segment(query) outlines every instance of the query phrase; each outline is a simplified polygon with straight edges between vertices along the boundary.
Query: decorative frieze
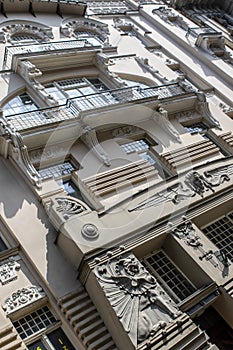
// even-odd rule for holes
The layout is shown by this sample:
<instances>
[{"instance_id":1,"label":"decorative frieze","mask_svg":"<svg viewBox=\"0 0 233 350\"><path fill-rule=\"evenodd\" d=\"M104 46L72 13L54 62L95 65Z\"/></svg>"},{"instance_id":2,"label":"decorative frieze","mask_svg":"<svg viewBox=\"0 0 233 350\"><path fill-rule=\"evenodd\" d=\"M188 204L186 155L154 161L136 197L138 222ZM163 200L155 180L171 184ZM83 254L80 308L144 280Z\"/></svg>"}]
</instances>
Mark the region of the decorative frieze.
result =
<instances>
[{"instance_id":1,"label":"decorative frieze","mask_svg":"<svg viewBox=\"0 0 233 350\"><path fill-rule=\"evenodd\" d=\"M228 166L223 166L206 172L202 175L196 171L191 171L185 175L184 180L173 185L164 190L157 193L148 198L129 210L129 212L138 210L142 210L148 208L159 205L166 202L171 202L176 205L180 203L182 200L193 197L197 195L203 197L206 191L210 191L215 192L214 187L218 186L223 183L230 180L230 179L233 174L233 164Z\"/></svg>"},{"instance_id":2,"label":"decorative frieze","mask_svg":"<svg viewBox=\"0 0 233 350\"><path fill-rule=\"evenodd\" d=\"M174 322L180 313L174 304L152 275L145 268L133 254L129 253L121 256L117 258L109 259L106 263L95 268L95 273L101 287L125 330L128 334L135 347L140 343L157 332L162 329L165 333L167 324Z\"/></svg>"},{"instance_id":3,"label":"decorative frieze","mask_svg":"<svg viewBox=\"0 0 233 350\"><path fill-rule=\"evenodd\" d=\"M9 297L8 297L2 305L3 310L8 314L10 314L40 299L44 298L46 296L41 287L35 286L31 286L29 287L20 289L15 292Z\"/></svg>"},{"instance_id":4,"label":"decorative frieze","mask_svg":"<svg viewBox=\"0 0 233 350\"><path fill-rule=\"evenodd\" d=\"M17 272L20 268L21 267L16 258L14 257L10 257L8 260L0 264L0 280L2 284L3 285L4 285L16 279L17 279Z\"/></svg>"}]
</instances>

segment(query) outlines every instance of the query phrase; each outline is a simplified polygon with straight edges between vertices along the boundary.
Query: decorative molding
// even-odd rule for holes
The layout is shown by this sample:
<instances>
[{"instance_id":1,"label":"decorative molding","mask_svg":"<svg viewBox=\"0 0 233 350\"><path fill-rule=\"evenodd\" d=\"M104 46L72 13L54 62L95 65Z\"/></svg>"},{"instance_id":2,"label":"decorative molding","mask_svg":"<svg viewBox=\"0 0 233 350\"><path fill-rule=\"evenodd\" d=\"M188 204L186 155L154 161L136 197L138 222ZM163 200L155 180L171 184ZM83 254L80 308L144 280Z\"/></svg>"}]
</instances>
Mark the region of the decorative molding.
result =
<instances>
[{"instance_id":1,"label":"decorative molding","mask_svg":"<svg viewBox=\"0 0 233 350\"><path fill-rule=\"evenodd\" d=\"M107 24L97 21L93 19L85 18L74 18L63 21L63 22L61 26L61 32L66 36L70 37L79 38L78 33L84 31L89 31L93 33L95 35L105 44L109 44L108 41L109 30ZM88 41L88 36L87 39Z\"/></svg>"},{"instance_id":2,"label":"decorative molding","mask_svg":"<svg viewBox=\"0 0 233 350\"><path fill-rule=\"evenodd\" d=\"M109 156L105 151L98 141L95 129L94 129L89 126L84 126L83 129L83 133L81 139L82 137L83 142L87 145L90 150L94 152L94 153L106 166L110 166L111 164Z\"/></svg>"},{"instance_id":3,"label":"decorative molding","mask_svg":"<svg viewBox=\"0 0 233 350\"><path fill-rule=\"evenodd\" d=\"M123 137L131 136L140 132L142 132L143 131L139 128L135 126L130 125L126 125L112 130L112 135L114 138Z\"/></svg>"},{"instance_id":4,"label":"decorative molding","mask_svg":"<svg viewBox=\"0 0 233 350\"><path fill-rule=\"evenodd\" d=\"M83 225L82 230L81 228L81 232L84 238L89 240L93 240L98 238L99 236L98 228L94 225L90 223Z\"/></svg>"},{"instance_id":5,"label":"decorative molding","mask_svg":"<svg viewBox=\"0 0 233 350\"><path fill-rule=\"evenodd\" d=\"M210 262L214 267L225 273L230 264L226 253L221 250L212 251L209 247L204 247L204 245L193 226L192 222L184 216L182 218L183 222L177 226L170 222L169 221L167 231L185 242L189 246L200 252L199 258L201 261L205 259L205 260Z\"/></svg>"},{"instance_id":6,"label":"decorative molding","mask_svg":"<svg viewBox=\"0 0 233 350\"><path fill-rule=\"evenodd\" d=\"M99 282L108 300L135 347L150 336L155 334L158 330L162 329L166 332L165 328L167 324L172 322L180 313L174 304L152 275L145 268L133 254L129 253L116 258L111 258L104 264L96 267L94 271Z\"/></svg>"},{"instance_id":7,"label":"decorative molding","mask_svg":"<svg viewBox=\"0 0 233 350\"><path fill-rule=\"evenodd\" d=\"M68 146L67 148L56 145L52 146L45 146L47 147L39 149L30 151L29 150L29 155L32 162L35 163L41 163L45 161L59 157L61 157L65 158L67 156Z\"/></svg>"},{"instance_id":8,"label":"decorative molding","mask_svg":"<svg viewBox=\"0 0 233 350\"><path fill-rule=\"evenodd\" d=\"M45 297L46 295L43 291L41 287L35 286L31 286L29 287L20 289L15 292L9 297L8 297L2 305L3 310L8 314L10 314L34 302Z\"/></svg>"},{"instance_id":9,"label":"decorative molding","mask_svg":"<svg viewBox=\"0 0 233 350\"><path fill-rule=\"evenodd\" d=\"M85 203L78 199L66 196L62 197L56 197L51 200L51 204L48 210L49 210L49 214L50 218L55 215L61 217L62 221L66 221L73 217L73 216L82 214L85 212L90 211L90 209Z\"/></svg>"},{"instance_id":10,"label":"decorative molding","mask_svg":"<svg viewBox=\"0 0 233 350\"><path fill-rule=\"evenodd\" d=\"M191 221L187 220L186 216L182 217L183 221L184 222L178 225L179 226L174 226L170 221L168 224L168 231L180 239L181 239L188 245L196 248L204 245L200 242L200 238L197 234L193 226Z\"/></svg>"},{"instance_id":11,"label":"decorative molding","mask_svg":"<svg viewBox=\"0 0 233 350\"><path fill-rule=\"evenodd\" d=\"M12 143L12 153L11 155L15 162L18 164L25 174L29 179L33 185L35 185L39 188L41 188L41 179L39 174L31 162L28 152L27 146L24 144L23 139L20 133L16 132L6 118L0 115L0 134L8 136L11 139Z\"/></svg>"},{"instance_id":12,"label":"decorative molding","mask_svg":"<svg viewBox=\"0 0 233 350\"><path fill-rule=\"evenodd\" d=\"M127 83L122 80L116 73L109 71L109 65L112 65L112 62L110 58L106 55L102 53L97 53L95 57L95 63L99 70L103 72L104 74L108 76L111 81L115 83L115 85L119 88L126 87L127 85Z\"/></svg>"},{"instance_id":13,"label":"decorative molding","mask_svg":"<svg viewBox=\"0 0 233 350\"><path fill-rule=\"evenodd\" d=\"M210 111L208 101L207 103L206 97L204 93L199 91L200 92L196 92L197 100L196 106L196 110L200 113L203 118L207 120L211 125L212 126L214 126L221 130L222 130L221 126L218 120L214 118Z\"/></svg>"},{"instance_id":14,"label":"decorative molding","mask_svg":"<svg viewBox=\"0 0 233 350\"><path fill-rule=\"evenodd\" d=\"M176 141L180 143L182 142L180 138L180 136L176 129L174 127L169 120L168 113L162 106L158 106L158 111L155 111L152 116L152 119L157 123L167 132L173 137L171 138L175 138Z\"/></svg>"},{"instance_id":15,"label":"decorative molding","mask_svg":"<svg viewBox=\"0 0 233 350\"><path fill-rule=\"evenodd\" d=\"M145 58L136 56L135 59L138 64L148 71L153 76L157 79L159 80L164 84L168 83L168 79L159 72L160 71L156 69L149 64L149 62L148 58Z\"/></svg>"},{"instance_id":16,"label":"decorative molding","mask_svg":"<svg viewBox=\"0 0 233 350\"><path fill-rule=\"evenodd\" d=\"M0 268L0 280L2 284L3 285L4 285L16 279L17 279L17 272L21 267L19 263L17 262L15 257L10 257L3 263L1 263Z\"/></svg>"},{"instance_id":17,"label":"decorative molding","mask_svg":"<svg viewBox=\"0 0 233 350\"><path fill-rule=\"evenodd\" d=\"M59 104L60 103L56 100L55 100L53 96L48 93L47 94L45 87L36 79L42 76L42 72L33 64L30 61L26 60L21 60L18 66L18 72L30 85L39 95L42 99L43 100L51 106L55 106Z\"/></svg>"},{"instance_id":18,"label":"decorative molding","mask_svg":"<svg viewBox=\"0 0 233 350\"><path fill-rule=\"evenodd\" d=\"M42 26L41 24L34 22L27 22L22 23L14 21L7 21L9 22L2 23L0 31L4 36L5 41L8 42L14 43L14 36L17 35L30 35L36 39L34 40L38 40L45 42L50 40L48 39L53 39L53 37L52 28L46 26ZM21 43L17 41L17 45Z\"/></svg>"},{"instance_id":19,"label":"decorative molding","mask_svg":"<svg viewBox=\"0 0 233 350\"><path fill-rule=\"evenodd\" d=\"M230 178L233 174L233 165L229 165L227 166L223 166L209 171L205 171L203 175L202 175L196 171L191 171L185 175L184 180L173 185L169 187L165 190L159 192L153 195L145 200L141 202L133 208L128 210L130 212L144 209L159 205L166 202L171 202L176 205L180 203L182 200L193 197L197 195L203 197L206 191L210 190L214 192L214 187L218 186L223 183L230 180Z\"/></svg>"}]
</instances>

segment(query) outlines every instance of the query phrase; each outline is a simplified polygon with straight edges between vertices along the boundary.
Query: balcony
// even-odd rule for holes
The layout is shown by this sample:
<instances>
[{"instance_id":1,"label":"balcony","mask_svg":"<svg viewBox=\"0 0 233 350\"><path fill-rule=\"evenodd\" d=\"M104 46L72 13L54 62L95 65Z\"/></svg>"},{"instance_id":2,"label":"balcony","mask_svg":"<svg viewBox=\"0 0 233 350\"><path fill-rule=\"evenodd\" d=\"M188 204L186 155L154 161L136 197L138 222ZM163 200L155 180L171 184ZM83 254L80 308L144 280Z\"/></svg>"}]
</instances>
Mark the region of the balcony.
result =
<instances>
[{"instance_id":1,"label":"balcony","mask_svg":"<svg viewBox=\"0 0 233 350\"><path fill-rule=\"evenodd\" d=\"M127 87L119 89L100 92L72 99L68 99L65 105L33 111L7 116L7 120L16 131L25 131L29 129L53 124L79 118L81 113L85 111L90 111L95 109L104 108L121 104L129 103L138 101L139 102L146 100L156 99L157 100L179 96L188 93L176 83L172 84L145 88L140 88L139 86Z\"/></svg>"},{"instance_id":2,"label":"balcony","mask_svg":"<svg viewBox=\"0 0 233 350\"><path fill-rule=\"evenodd\" d=\"M44 43L38 43L28 45L22 45L6 46L5 49L3 68L7 70L8 69L12 69L16 71L17 65L14 58L19 58L33 56L43 56L47 52L51 54L51 52L59 52L63 53L69 51L84 49L89 49L95 47L88 41L88 37L87 39L81 39L64 41Z\"/></svg>"}]
</instances>

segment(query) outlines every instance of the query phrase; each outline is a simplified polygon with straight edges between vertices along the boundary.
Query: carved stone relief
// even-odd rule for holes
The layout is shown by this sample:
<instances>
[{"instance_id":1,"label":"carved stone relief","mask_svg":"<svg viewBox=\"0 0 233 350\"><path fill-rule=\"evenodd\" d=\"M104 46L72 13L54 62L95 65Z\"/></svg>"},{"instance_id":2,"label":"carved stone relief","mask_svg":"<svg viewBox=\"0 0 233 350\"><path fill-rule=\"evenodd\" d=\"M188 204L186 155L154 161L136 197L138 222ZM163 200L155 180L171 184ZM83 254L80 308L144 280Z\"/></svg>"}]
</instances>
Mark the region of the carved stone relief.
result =
<instances>
[{"instance_id":1,"label":"carved stone relief","mask_svg":"<svg viewBox=\"0 0 233 350\"><path fill-rule=\"evenodd\" d=\"M2 27L0 31L4 34L5 41L14 42L14 36L19 35L27 35L31 36L35 38L35 40L46 41L53 38L52 29L48 27L41 27L35 23L12 23L6 25Z\"/></svg>"},{"instance_id":2,"label":"carved stone relief","mask_svg":"<svg viewBox=\"0 0 233 350\"><path fill-rule=\"evenodd\" d=\"M180 313L169 297L160 286L155 279L138 260L134 255L129 253L113 259L109 259L106 264L95 267L95 273L100 285L116 314L130 338L135 347L141 342L153 335L161 329L165 332L166 325L172 322Z\"/></svg>"},{"instance_id":3,"label":"carved stone relief","mask_svg":"<svg viewBox=\"0 0 233 350\"><path fill-rule=\"evenodd\" d=\"M226 267L228 267L230 263L229 262L226 253L224 256L224 252L220 250L213 251L212 249L208 249L205 245L201 240L196 231L191 221L187 220L186 216L182 216L183 222L177 226L170 222L168 224L168 232L172 234L185 242L187 245L192 247L200 253L199 258L202 262L203 259L210 262L214 267L219 269L220 271L224 271Z\"/></svg>"},{"instance_id":4,"label":"carved stone relief","mask_svg":"<svg viewBox=\"0 0 233 350\"><path fill-rule=\"evenodd\" d=\"M8 260L0 264L0 280L3 286L4 285L8 283L13 280L17 279L17 272L20 268L20 264L17 261L15 257L10 257Z\"/></svg>"},{"instance_id":5,"label":"carved stone relief","mask_svg":"<svg viewBox=\"0 0 233 350\"><path fill-rule=\"evenodd\" d=\"M117 138L118 137L125 137L133 135L140 132L142 130L138 128L139 127L128 125L126 125L119 128L115 128L117 129L112 130L112 136Z\"/></svg>"},{"instance_id":6,"label":"carved stone relief","mask_svg":"<svg viewBox=\"0 0 233 350\"><path fill-rule=\"evenodd\" d=\"M58 212L57 213L63 217L65 221L74 216L74 215L78 215L89 210L90 210L88 206L86 204L79 200L75 198L67 197L57 197L52 199L52 204L50 208L50 215L52 211Z\"/></svg>"},{"instance_id":7,"label":"carved stone relief","mask_svg":"<svg viewBox=\"0 0 233 350\"><path fill-rule=\"evenodd\" d=\"M129 209L129 212L137 210L142 210L150 207L157 206L163 203L167 202L171 202L174 204L178 204L184 199L193 197L197 195L204 196L205 192L210 190L214 192L214 187L218 186L223 183L230 180L230 178L233 174L233 164L228 166L223 166L206 172L202 175L196 171L191 171L185 175L184 181L179 182L168 188L153 195L140 203L131 209Z\"/></svg>"},{"instance_id":8,"label":"carved stone relief","mask_svg":"<svg viewBox=\"0 0 233 350\"><path fill-rule=\"evenodd\" d=\"M15 292L9 297L8 297L2 305L3 310L8 314L9 314L18 310L29 304L30 304L46 296L41 287L35 286L31 286L29 287L20 289Z\"/></svg>"},{"instance_id":9,"label":"carved stone relief","mask_svg":"<svg viewBox=\"0 0 233 350\"><path fill-rule=\"evenodd\" d=\"M80 19L73 18L75 19L70 20L66 20L62 23L61 30L61 31L65 36L78 38L78 33L84 31L89 31L89 32L94 34L95 35L104 43L108 42L108 36L109 34L108 25L95 20L86 18L84 19L80 18Z\"/></svg>"}]
</instances>

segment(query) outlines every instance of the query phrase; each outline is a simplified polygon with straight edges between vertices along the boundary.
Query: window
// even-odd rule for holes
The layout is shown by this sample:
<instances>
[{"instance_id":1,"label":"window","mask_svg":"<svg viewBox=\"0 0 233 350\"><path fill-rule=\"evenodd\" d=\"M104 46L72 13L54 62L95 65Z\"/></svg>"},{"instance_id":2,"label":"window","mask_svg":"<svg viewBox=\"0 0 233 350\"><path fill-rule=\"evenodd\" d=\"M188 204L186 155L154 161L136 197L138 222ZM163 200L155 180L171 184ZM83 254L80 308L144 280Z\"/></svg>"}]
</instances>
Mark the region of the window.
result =
<instances>
[{"instance_id":1,"label":"window","mask_svg":"<svg viewBox=\"0 0 233 350\"><path fill-rule=\"evenodd\" d=\"M38 108L34 101L33 101L29 95L26 92L14 98L7 103L3 108L4 116L8 116L21 113L37 110Z\"/></svg>"},{"instance_id":2,"label":"window","mask_svg":"<svg viewBox=\"0 0 233 350\"><path fill-rule=\"evenodd\" d=\"M71 79L63 80L51 83L46 85L46 92L50 94L61 104L65 104L67 99L73 99L73 101L80 110L85 110L105 106L116 101L111 93L108 88L102 81L97 78L92 78L88 79L84 78L77 78L75 79ZM103 94L99 93L102 92Z\"/></svg>"},{"instance_id":3,"label":"window","mask_svg":"<svg viewBox=\"0 0 233 350\"><path fill-rule=\"evenodd\" d=\"M72 171L76 170L76 169L73 164L69 161L66 161L66 162L48 167L37 170L42 178L42 179L57 178L72 174Z\"/></svg>"},{"instance_id":4,"label":"window","mask_svg":"<svg viewBox=\"0 0 233 350\"><path fill-rule=\"evenodd\" d=\"M147 257L143 260L144 263L160 282L163 287L166 291L174 300L174 301L179 302L183 300L195 292L196 288L192 284L187 278L175 265L162 250L158 251Z\"/></svg>"},{"instance_id":5,"label":"window","mask_svg":"<svg viewBox=\"0 0 233 350\"><path fill-rule=\"evenodd\" d=\"M45 329L54 324L57 322L55 318L47 306L45 306L37 310L14 322L13 323L13 324L17 331L20 336L23 340L36 333L40 332Z\"/></svg>"},{"instance_id":6,"label":"window","mask_svg":"<svg viewBox=\"0 0 233 350\"><path fill-rule=\"evenodd\" d=\"M8 249L8 248L3 239L1 236L1 233L0 235L0 252L1 252Z\"/></svg>"},{"instance_id":7,"label":"window","mask_svg":"<svg viewBox=\"0 0 233 350\"><path fill-rule=\"evenodd\" d=\"M204 136L208 129L208 128L204 123L200 122L199 123L191 124L193 125L184 126L187 131L192 135L198 133L199 133L203 136Z\"/></svg>"},{"instance_id":8,"label":"window","mask_svg":"<svg viewBox=\"0 0 233 350\"><path fill-rule=\"evenodd\" d=\"M12 35L10 40L12 44L21 44L19 45L25 44L38 43L42 41L40 38L35 35L23 33L19 33L19 34Z\"/></svg>"},{"instance_id":9,"label":"window","mask_svg":"<svg viewBox=\"0 0 233 350\"><path fill-rule=\"evenodd\" d=\"M85 201L79 189L73 182L70 178L69 180L64 181L62 180L58 180L57 182L59 186L63 188L66 193L70 196L74 197L84 202L86 202Z\"/></svg>"},{"instance_id":10,"label":"window","mask_svg":"<svg viewBox=\"0 0 233 350\"><path fill-rule=\"evenodd\" d=\"M73 346L61 328L54 329L58 322L48 307L49 306L45 306L13 322L13 324L21 338L27 343L30 342L30 338L34 338L39 336L39 339L26 346L30 350L75 350ZM51 328L53 325L53 331Z\"/></svg>"},{"instance_id":11,"label":"window","mask_svg":"<svg viewBox=\"0 0 233 350\"><path fill-rule=\"evenodd\" d=\"M157 145L155 142L151 141L151 143L148 139L142 138L137 140L122 144L120 146L125 152L127 154L136 153L138 154L140 158L145 160L151 165L155 166L158 171L159 175L163 178L167 178L171 176L164 170L164 169L154 154L150 151L150 147L153 145Z\"/></svg>"},{"instance_id":12,"label":"window","mask_svg":"<svg viewBox=\"0 0 233 350\"><path fill-rule=\"evenodd\" d=\"M75 350L73 346L61 328L58 328L58 329L46 335L47 336L43 335L40 340L32 344L27 346L29 350Z\"/></svg>"},{"instance_id":13,"label":"window","mask_svg":"<svg viewBox=\"0 0 233 350\"><path fill-rule=\"evenodd\" d=\"M103 42L99 36L95 33L91 31L85 30L76 30L74 31L76 38L81 39L86 39L88 42L89 43L94 46L100 46Z\"/></svg>"},{"instance_id":14,"label":"window","mask_svg":"<svg viewBox=\"0 0 233 350\"><path fill-rule=\"evenodd\" d=\"M225 216L224 216L208 225L202 228L203 233L210 239L210 241L214 243L218 248L219 249L223 251L232 262L233 260L233 212Z\"/></svg>"}]
</instances>

